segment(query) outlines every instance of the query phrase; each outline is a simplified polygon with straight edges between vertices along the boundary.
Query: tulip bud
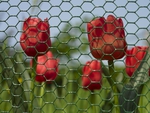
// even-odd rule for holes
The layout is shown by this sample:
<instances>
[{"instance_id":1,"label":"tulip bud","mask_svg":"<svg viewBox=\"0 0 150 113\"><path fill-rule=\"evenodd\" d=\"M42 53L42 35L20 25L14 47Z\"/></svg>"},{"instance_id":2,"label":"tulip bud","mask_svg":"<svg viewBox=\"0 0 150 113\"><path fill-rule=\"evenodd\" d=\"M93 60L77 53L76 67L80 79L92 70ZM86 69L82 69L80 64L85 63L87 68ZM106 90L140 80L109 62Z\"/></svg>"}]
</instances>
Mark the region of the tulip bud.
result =
<instances>
[{"instance_id":1,"label":"tulip bud","mask_svg":"<svg viewBox=\"0 0 150 113\"><path fill-rule=\"evenodd\" d=\"M92 21L87 24L88 38L90 45L90 49L93 56L98 59L107 60L113 60L122 58L125 54L127 44L125 40L125 35L123 26L123 22L121 18L117 19L112 15L109 15L106 20L103 16Z\"/></svg>"},{"instance_id":2,"label":"tulip bud","mask_svg":"<svg viewBox=\"0 0 150 113\"><path fill-rule=\"evenodd\" d=\"M94 91L92 90L97 90L101 88L102 76L101 66L100 62L96 61L98 60L94 60L92 61L88 61L85 66L84 65L82 72L83 70L82 81L82 86L85 88L83 89L88 89Z\"/></svg>"},{"instance_id":3,"label":"tulip bud","mask_svg":"<svg viewBox=\"0 0 150 113\"><path fill-rule=\"evenodd\" d=\"M27 18L23 24L23 32L20 39L20 44L22 48L26 54L26 55L35 57L36 56L42 55L46 53L49 47L51 46L50 33L48 20L46 18L43 22L40 18L33 18L29 17L28 20Z\"/></svg>"},{"instance_id":4,"label":"tulip bud","mask_svg":"<svg viewBox=\"0 0 150 113\"><path fill-rule=\"evenodd\" d=\"M44 55L40 56L39 55L37 59L36 74L36 81L41 82L45 82L45 81L49 82L53 80L57 77L58 71L58 60L53 58L53 56L51 52L49 51ZM31 67L32 65L32 59L31 61Z\"/></svg>"},{"instance_id":5,"label":"tulip bud","mask_svg":"<svg viewBox=\"0 0 150 113\"><path fill-rule=\"evenodd\" d=\"M146 50L149 48L145 46L136 46L137 47L133 47L131 50L127 50L126 53L126 61L125 59L126 67L126 71L129 76L132 76L135 71L139 66L144 57L146 53Z\"/></svg>"}]
</instances>

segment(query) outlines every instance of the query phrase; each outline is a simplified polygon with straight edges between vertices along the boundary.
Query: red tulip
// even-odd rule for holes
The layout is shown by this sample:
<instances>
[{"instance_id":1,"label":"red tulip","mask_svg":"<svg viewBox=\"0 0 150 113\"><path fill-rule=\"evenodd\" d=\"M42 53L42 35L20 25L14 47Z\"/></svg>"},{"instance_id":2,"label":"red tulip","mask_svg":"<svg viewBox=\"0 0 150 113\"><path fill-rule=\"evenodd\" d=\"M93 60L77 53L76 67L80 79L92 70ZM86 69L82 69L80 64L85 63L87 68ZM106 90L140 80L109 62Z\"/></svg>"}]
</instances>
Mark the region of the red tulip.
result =
<instances>
[{"instance_id":1,"label":"red tulip","mask_svg":"<svg viewBox=\"0 0 150 113\"><path fill-rule=\"evenodd\" d=\"M40 56L39 55L37 61L36 74L37 74L35 79L37 79L35 80L39 82L43 82L47 81L48 82L55 79L57 75L58 71L58 60L54 59L52 54L49 50L45 55ZM32 63L31 64L32 66Z\"/></svg>"},{"instance_id":2,"label":"red tulip","mask_svg":"<svg viewBox=\"0 0 150 113\"><path fill-rule=\"evenodd\" d=\"M127 50L126 53L126 61L125 59L126 67L126 71L129 76L133 76L132 75L137 68L139 67L140 63L144 57L146 53L146 51L148 48L149 47L141 46L143 47L139 46L137 46L131 49L132 50Z\"/></svg>"},{"instance_id":3,"label":"red tulip","mask_svg":"<svg viewBox=\"0 0 150 113\"><path fill-rule=\"evenodd\" d=\"M90 49L93 56L98 59L107 60L111 60L118 59L122 58L125 54L126 48L127 48L126 46L127 44L125 40L125 35L123 26L123 22L121 18L117 19L112 15L109 15L106 20L103 16L92 21L87 24L88 38L88 39L90 43Z\"/></svg>"},{"instance_id":4,"label":"red tulip","mask_svg":"<svg viewBox=\"0 0 150 113\"><path fill-rule=\"evenodd\" d=\"M82 85L84 88L85 89L93 90L97 90L101 88L101 84L102 80L101 82L102 77L102 73L100 61L99 63L97 60L92 60L94 61L88 61L85 66L84 65L82 72L83 70L82 81Z\"/></svg>"},{"instance_id":5,"label":"red tulip","mask_svg":"<svg viewBox=\"0 0 150 113\"><path fill-rule=\"evenodd\" d=\"M45 53L51 45L51 41L49 37L50 35L49 24L47 19L46 18L43 22L40 18L34 18L28 17L30 18L26 19L23 25L23 32L20 39L20 44L25 53L29 56L33 56L33 57L37 55L41 55L45 54Z\"/></svg>"}]
</instances>

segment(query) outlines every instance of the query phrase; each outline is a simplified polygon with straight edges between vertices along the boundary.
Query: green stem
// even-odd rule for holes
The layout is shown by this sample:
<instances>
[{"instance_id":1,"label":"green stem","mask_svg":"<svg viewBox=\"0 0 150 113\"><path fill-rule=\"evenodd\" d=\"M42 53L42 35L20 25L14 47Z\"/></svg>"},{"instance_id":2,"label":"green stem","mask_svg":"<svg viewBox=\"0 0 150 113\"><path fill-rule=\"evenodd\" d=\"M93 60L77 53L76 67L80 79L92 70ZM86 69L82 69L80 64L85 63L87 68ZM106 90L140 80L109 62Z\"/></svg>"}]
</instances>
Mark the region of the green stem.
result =
<instances>
[{"instance_id":1,"label":"green stem","mask_svg":"<svg viewBox=\"0 0 150 113\"><path fill-rule=\"evenodd\" d=\"M45 82L43 82L42 84L41 82L40 95L40 102L39 103L42 108L43 105L43 99L42 98L45 91Z\"/></svg>"},{"instance_id":2,"label":"green stem","mask_svg":"<svg viewBox=\"0 0 150 113\"><path fill-rule=\"evenodd\" d=\"M118 90L114 82L115 82L115 80L113 76L115 72L114 71L114 65L113 60L108 60L109 72L110 75L113 82L111 85L112 85L112 88L114 96L114 105L116 106L115 109L116 107L116 112L120 113L119 112L120 110L119 109L119 105L118 107L119 103L118 96L117 97Z\"/></svg>"},{"instance_id":3,"label":"green stem","mask_svg":"<svg viewBox=\"0 0 150 113\"><path fill-rule=\"evenodd\" d=\"M101 63L102 67L102 71L106 77L111 87L112 87L112 86L114 83L109 73L109 71L103 63L102 61Z\"/></svg>"},{"instance_id":4,"label":"green stem","mask_svg":"<svg viewBox=\"0 0 150 113\"><path fill-rule=\"evenodd\" d=\"M95 104L96 98L94 91L91 91L90 101L91 103L91 113L97 113Z\"/></svg>"},{"instance_id":5,"label":"green stem","mask_svg":"<svg viewBox=\"0 0 150 113\"><path fill-rule=\"evenodd\" d=\"M119 98L117 94L118 92L116 86L114 84L113 89L113 93L115 94L114 97L114 105L116 106L115 109L116 107L116 112L119 113L120 110L118 104L119 106Z\"/></svg>"},{"instance_id":6,"label":"green stem","mask_svg":"<svg viewBox=\"0 0 150 113\"><path fill-rule=\"evenodd\" d=\"M36 56L33 60L33 66L32 64L33 69L32 67L31 78L31 90L30 99L31 103L30 108L30 112L34 111L33 110L33 106L34 102L33 99L34 101L34 95L35 81L36 72L37 62L37 58Z\"/></svg>"},{"instance_id":7,"label":"green stem","mask_svg":"<svg viewBox=\"0 0 150 113\"><path fill-rule=\"evenodd\" d=\"M113 75L114 71L114 65L113 60L108 60L109 72L111 76Z\"/></svg>"}]
</instances>

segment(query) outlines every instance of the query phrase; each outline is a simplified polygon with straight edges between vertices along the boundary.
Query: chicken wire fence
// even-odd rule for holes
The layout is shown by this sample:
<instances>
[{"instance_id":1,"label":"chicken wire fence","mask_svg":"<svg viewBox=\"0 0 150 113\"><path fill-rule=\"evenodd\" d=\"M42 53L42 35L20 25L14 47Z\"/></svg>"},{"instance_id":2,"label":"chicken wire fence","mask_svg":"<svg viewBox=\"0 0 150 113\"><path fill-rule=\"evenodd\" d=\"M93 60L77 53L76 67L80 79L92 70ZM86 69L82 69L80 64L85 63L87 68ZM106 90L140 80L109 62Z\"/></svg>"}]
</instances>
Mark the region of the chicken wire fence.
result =
<instances>
[{"instance_id":1,"label":"chicken wire fence","mask_svg":"<svg viewBox=\"0 0 150 113\"><path fill-rule=\"evenodd\" d=\"M14 113L23 113L27 112L34 113L144 113L150 113L150 95L149 88L150 84L149 77L149 66L150 62L149 55L149 46L150 0L113 0L62 0L20 0L0 0L0 112L3 113L7 112Z\"/></svg>"}]
</instances>

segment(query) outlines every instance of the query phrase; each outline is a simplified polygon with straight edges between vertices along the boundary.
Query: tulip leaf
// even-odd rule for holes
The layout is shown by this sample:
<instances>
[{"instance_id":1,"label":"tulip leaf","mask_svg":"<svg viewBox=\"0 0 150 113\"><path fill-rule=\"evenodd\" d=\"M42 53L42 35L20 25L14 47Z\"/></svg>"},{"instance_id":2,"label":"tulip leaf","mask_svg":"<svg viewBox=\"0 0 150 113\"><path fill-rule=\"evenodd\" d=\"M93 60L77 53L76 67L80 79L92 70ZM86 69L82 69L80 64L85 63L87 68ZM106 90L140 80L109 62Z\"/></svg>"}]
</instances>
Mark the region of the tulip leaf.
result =
<instances>
[{"instance_id":1,"label":"tulip leaf","mask_svg":"<svg viewBox=\"0 0 150 113\"><path fill-rule=\"evenodd\" d=\"M22 86L19 82L17 78L15 77L14 73L13 64L9 57L8 56L4 51L1 51L0 56L0 63L2 67L2 71L3 69L2 73L4 77L4 79L6 79L8 86L10 90L12 102L12 106L14 113L18 113L25 112L28 110L28 106L26 102L25 103L26 99L24 93L23 87Z\"/></svg>"},{"instance_id":2,"label":"tulip leaf","mask_svg":"<svg viewBox=\"0 0 150 113\"><path fill-rule=\"evenodd\" d=\"M149 72L150 56L149 50L145 52L147 53L146 54L140 64L136 71L133 73L132 77L129 82L125 85L124 86L122 90L122 94L120 95L119 102L121 106L120 109L121 113L127 113L125 112L132 113L138 113L138 107L140 96L140 94L142 90L144 83L146 83L149 79L149 75L148 71Z\"/></svg>"}]
</instances>

